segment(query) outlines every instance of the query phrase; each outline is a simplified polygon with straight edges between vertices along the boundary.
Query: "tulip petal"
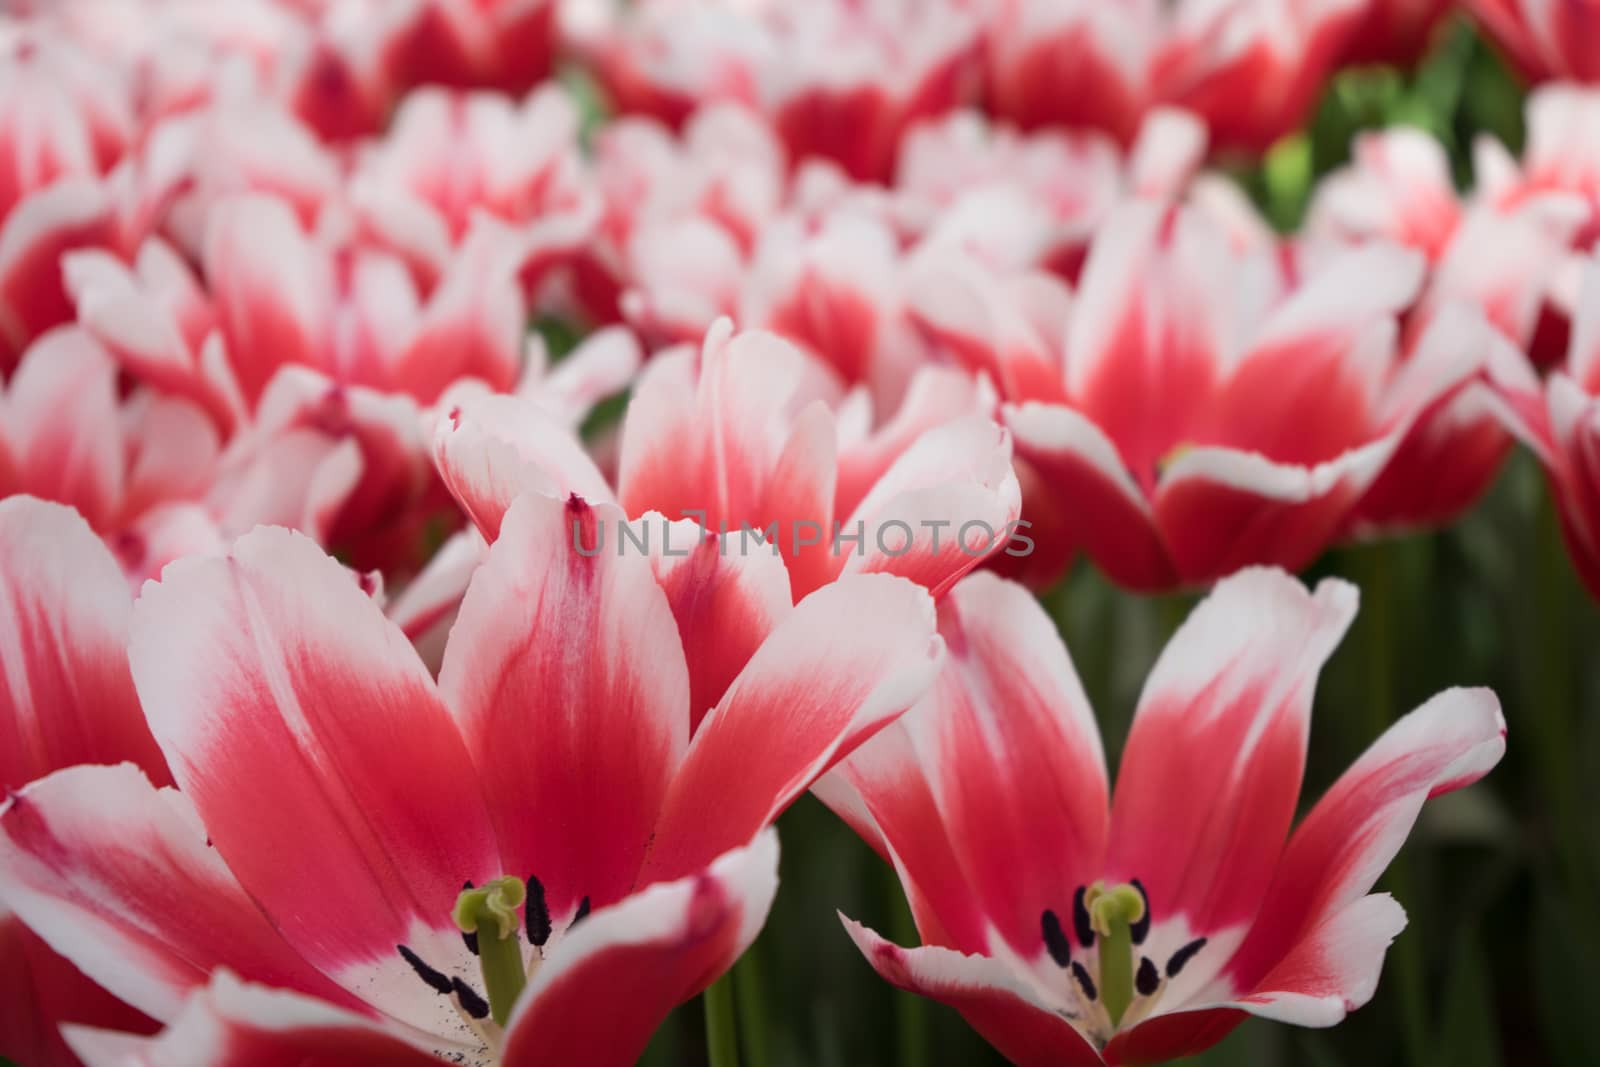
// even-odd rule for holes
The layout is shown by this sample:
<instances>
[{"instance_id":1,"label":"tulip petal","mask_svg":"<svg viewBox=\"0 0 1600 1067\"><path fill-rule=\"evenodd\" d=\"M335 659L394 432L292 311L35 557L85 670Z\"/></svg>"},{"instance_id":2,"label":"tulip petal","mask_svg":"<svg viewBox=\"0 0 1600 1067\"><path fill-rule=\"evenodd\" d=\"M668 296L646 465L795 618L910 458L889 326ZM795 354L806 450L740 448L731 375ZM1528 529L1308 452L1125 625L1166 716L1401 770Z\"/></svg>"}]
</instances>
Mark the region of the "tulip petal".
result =
<instances>
[{"instance_id":1,"label":"tulip petal","mask_svg":"<svg viewBox=\"0 0 1600 1067\"><path fill-rule=\"evenodd\" d=\"M943 819L970 884L990 922L1020 956L1033 958L1045 951L1039 928L1044 909L1068 915L1074 889L1095 879L1103 863L1109 819L1107 774L1098 731L1086 696L1050 618L1024 588L980 571L958 585L939 608L939 630L949 652L934 689L903 722L928 766Z\"/></svg>"},{"instance_id":2,"label":"tulip petal","mask_svg":"<svg viewBox=\"0 0 1600 1067\"><path fill-rule=\"evenodd\" d=\"M1103 1062L1087 1039L1012 974L1003 963L984 956L964 955L941 947L901 948L841 914L847 931L878 974L894 986L954 1007L987 1041L1018 1067L1098 1067Z\"/></svg>"},{"instance_id":3,"label":"tulip petal","mask_svg":"<svg viewBox=\"0 0 1600 1067\"><path fill-rule=\"evenodd\" d=\"M169 782L165 764L147 727L129 671L126 650L132 601L118 564L82 518L70 509L23 496L0 501L0 675L6 682L0 689L0 788L13 789L54 770L80 763L138 762L157 782Z\"/></svg>"},{"instance_id":4,"label":"tulip petal","mask_svg":"<svg viewBox=\"0 0 1600 1067\"><path fill-rule=\"evenodd\" d=\"M1250 565L1274 565L1296 572L1311 563L1333 537L1399 445L1404 431L1396 431L1370 444L1311 468L1274 463L1259 454L1220 448L1195 448L1181 454L1164 473L1154 501L1156 520L1183 582L1206 583Z\"/></svg>"},{"instance_id":5,"label":"tulip petal","mask_svg":"<svg viewBox=\"0 0 1600 1067\"><path fill-rule=\"evenodd\" d=\"M433 456L443 482L489 542L498 536L501 521L515 498L525 492L539 493L559 501L574 493L595 504L614 500L610 487L571 429L535 402L517 396L483 395L460 399L437 423L433 443Z\"/></svg>"},{"instance_id":6,"label":"tulip petal","mask_svg":"<svg viewBox=\"0 0 1600 1067\"><path fill-rule=\"evenodd\" d=\"M632 523L650 546L651 565L675 618L688 664L691 735L779 622L792 609L789 578L782 559L763 544L747 543L736 535L724 538L687 519L671 522L653 512Z\"/></svg>"},{"instance_id":7,"label":"tulip petal","mask_svg":"<svg viewBox=\"0 0 1600 1067\"><path fill-rule=\"evenodd\" d=\"M80 1067L58 1030L63 1022L94 1025L147 1034L160 1025L109 994L24 926L16 917L0 909L0 1013L0 1057L31 1067Z\"/></svg>"},{"instance_id":8,"label":"tulip petal","mask_svg":"<svg viewBox=\"0 0 1600 1067\"><path fill-rule=\"evenodd\" d=\"M669 783L688 743L689 676L674 619L645 554L621 544L623 517L615 508L529 495L518 500L468 590L445 652L439 683L476 764L507 870L541 879L552 917L570 916L586 895L594 908L610 904L631 890Z\"/></svg>"},{"instance_id":9,"label":"tulip petal","mask_svg":"<svg viewBox=\"0 0 1600 1067\"><path fill-rule=\"evenodd\" d=\"M944 649L935 632L934 606L927 592L903 579L880 575L847 576L808 596L777 626L699 728L669 792L646 867L647 881L682 877L769 823L832 765L916 702L931 683Z\"/></svg>"},{"instance_id":10,"label":"tulip petal","mask_svg":"<svg viewBox=\"0 0 1600 1067\"><path fill-rule=\"evenodd\" d=\"M1348 1013L1367 1003L1375 993L1386 949L1407 924L1403 908L1388 894L1364 895L1325 916L1261 981L1254 992L1239 998L1235 1003L1252 1014L1299 1026L1330 1027L1342 1021Z\"/></svg>"},{"instance_id":11,"label":"tulip petal","mask_svg":"<svg viewBox=\"0 0 1600 1067\"><path fill-rule=\"evenodd\" d=\"M300 994L243 982L222 969L184 1005L183 1010L163 1032L147 1039L101 1029L67 1026L65 1038L87 1067L259 1067L292 1063L300 1067L341 1067L348 1064L366 1064L375 1067L435 1067L441 1061L398 1027L381 1025ZM462 1050L445 1048L440 1053L462 1055Z\"/></svg>"},{"instance_id":12,"label":"tulip petal","mask_svg":"<svg viewBox=\"0 0 1600 1067\"><path fill-rule=\"evenodd\" d=\"M1071 541L1079 543L1114 582L1137 591L1169 589L1177 580L1173 563L1155 528L1150 505L1124 465L1113 442L1084 415L1065 406L1029 403L1004 409L1005 424L1013 432L1017 453L1033 467L1041 483L1062 506L1062 525Z\"/></svg>"},{"instance_id":13,"label":"tulip petal","mask_svg":"<svg viewBox=\"0 0 1600 1067\"><path fill-rule=\"evenodd\" d=\"M1260 913L1227 971L1236 989L1251 989L1320 924L1329 922L1368 892L1404 842L1425 800L1476 781L1497 763L1505 749L1505 723L1494 695L1487 690L1455 689L1440 694L1396 723L1332 786L1292 835Z\"/></svg>"},{"instance_id":14,"label":"tulip petal","mask_svg":"<svg viewBox=\"0 0 1600 1067\"><path fill-rule=\"evenodd\" d=\"M80 328L66 327L51 331L28 349L10 382L5 400L3 432L14 468L15 484L5 487L10 492L23 492L75 506L98 530L110 529L119 517L125 482L123 433L118 420L116 366L109 354Z\"/></svg>"},{"instance_id":15,"label":"tulip petal","mask_svg":"<svg viewBox=\"0 0 1600 1067\"><path fill-rule=\"evenodd\" d=\"M775 830L766 829L749 844L718 857L705 869L679 880L653 886L594 913L565 935L550 959L536 973L508 1026L503 1062L508 1067L580 1063L597 1067L621 1067L635 1062L670 1009L704 990L748 948L764 924L777 888L778 842Z\"/></svg>"},{"instance_id":16,"label":"tulip petal","mask_svg":"<svg viewBox=\"0 0 1600 1067\"><path fill-rule=\"evenodd\" d=\"M0 897L48 944L113 993L155 1019L173 1019L191 989L204 985L212 968L225 965L264 982L309 993L360 1011L361 1001L333 984L290 947L246 894L207 839L194 807L176 790L156 790L132 764L112 766L81 766L59 771L21 790L0 812Z\"/></svg>"},{"instance_id":17,"label":"tulip petal","mask_svg":"<svg viewBox=\"0 0 1600 1067\"><path fill-rule=\"evenodd\" d=\"M1113 804L1108 875L1121 880L1142 879L1156 924L1184 915L1191 937L1213 936L1251 920L1264 896L1296 807L1306 752L1313 692L1318 672L1353 619L1357 605L1356 588L1340 581L1323 581L1313 593L1283 572L1253 568L1220 582L1177 631L1147 680L1121 763Z\"/></svg>"},{"instance_id":18,"label":"tulip petal","mask_svg":"<svg viewBox=\"0 0 1600 1067\"><path fill-rule=\"evenodd\" d=\"M861 502L846 529L861 523L866 545L842 559L846 573L889 573L911 578L938 597L991 554L1005 548L1021 509L1020 487L1011 464L1011 434L983 416L969 416L930 430L901 455Z\"/></svg>"},{"instance_id":19,"label":"tulip petal","mask_svg":"<svg viewBox=\"0 0 1600 1067\"><path fill-rule=\"evenodd\" d=\"M145 589L135 609L129 661L150 723L186 796L194 802L220 855L289 941L312 963L399 1018L454 1025L455 1011L416 975L395 948L404 943L436 969L475 977L476 968L449 916L464 879L480 881L502 874L471 760L428 672L405 637L346 571L301 534L262 527L238 540L226 559L181 559Z\"/></svg>"}]
</instances>

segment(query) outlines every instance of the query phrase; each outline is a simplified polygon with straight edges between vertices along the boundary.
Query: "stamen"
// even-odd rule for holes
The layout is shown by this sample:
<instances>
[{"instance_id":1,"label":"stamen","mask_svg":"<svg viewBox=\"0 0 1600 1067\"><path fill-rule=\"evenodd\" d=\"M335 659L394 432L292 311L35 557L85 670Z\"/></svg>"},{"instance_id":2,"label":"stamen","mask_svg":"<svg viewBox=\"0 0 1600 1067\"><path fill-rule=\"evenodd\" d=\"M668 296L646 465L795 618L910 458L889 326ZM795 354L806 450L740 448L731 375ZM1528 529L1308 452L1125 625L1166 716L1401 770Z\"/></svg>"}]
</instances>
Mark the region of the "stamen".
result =
<instances>
[{"instance_id":1,"label":"stamen","mask_svg":"<svg viewBox=\"0 0 1600 1067\"><path fill-rule=\"evenodd\" d=\"M1129 882L1138 892L1143 902L1144 912L1143 917L1130 925L1130 933L1133 944L1142 945L1148 935L1151 924L1151 916L1148 895L1141 881L1136 878Z\"/></svg>"},{"instance_id":2,"label":"stamen","mask_svg":"<svg viewBox=\"0 0 1600 1067\"><path fill-rule=\"evenodd\" d=\"M1058 915L1051 909L1044 909L1041 918L1041 926L1044 943L1051 958L1060 967L1066 968L1072 963L1070 943L1062 927Z\"/></svg>"},{"instance_id":3,"label":"stamen","mask_svg":"<svg viewBox=\"0 0 1600 1067\"><path fill-rule=\"evenodd\" d=\"M581 898L574 915L568 927L569 931L590 914L590 898L586 895Z\"/></svg>"},{"instance_id":4,"label":"stamen","mask_svg":"<svg viewBox=\"0 0 1600 1067\"><path fill-rule=\"evenodd\" d=\"M1081 946L1087 949L1093 945L1094 934L1089 913L1085 903L1087 887L1079 886L1074 895L1074 922L1075 932Z\"/></svg>"},{"instance_id":5,"label":"stamen","mask_svg":"<svg viewBox=\"0 0 1600 1067\"><path fill-rule=\"evenodd\" d=\"M1194 940L1181 947L1170 957L1166 965L1166 974L1169 979L1176 978L1189 961L1203 949L1207 943L1207 939L1203 937Z\"/></svg>"},{"instance_id":6,"label":"stamen","mask_svg":"<svg viewBox=\"0 0 1600 1067\"><path fill-rule=\"evenodd\" d=\"M457 997L464 1011L474 1019L481 1020L489 1016L491 1011L490 1005L474 990L458 978L452 978L450 982L451 989Z\"/></svg>"},{"instance_id":7,"label":"stamen","mask_svg":"<svg viewBox=\"0 0 1600 1067\"><path fill-rule=\"evenodd\" d=\"M504 1027L516 1001L526 984L526 974L520 946L516 937L518 918L516 910L527 898L526 888L519 878L507 877L493 880L481 888L466 889L460 894L452 916L462 933L478 933L479 962L488 998L488 1007L495 1021ZM463 998L463 1007L473 1013L457 981L454 991Z\"/></svg>"},{"instance_id":8,"label":"stamen","mask_svg":"<svg viewBox=\"0 0 1600 1067\"><path fill-rule=\"evenodd\" d=\"M398 952L402 958L426 984L442 995L447 995L453 990L450 978L429 966L404 944L396 946Z\"/></svg>"},{"instance_id":9,"label":"stamen","mask_svg":"<svg viewBox=\"0 0 1600 1067\"><path fill-rule=\"evenodd\" d=\"M1143 895L1132 885L1125 884L1109 889L1097 881L1086 893L1085 900L1094 932L1100 937L1099 960L1099 983L1103 1002L1113 1026L1118 1026L1134 994L1131 926L1145 917L1147 911Z\"/></svg>"},{"instance_id":10,"label":"stamen","mask_svg":"<svg viewBox=\"0 0 1600 1067\"><path fill-rule=\"evenodd\" d=\"M1161 981L1159 972L1151 960L1147 957L1142 957L1135 978L1135 987L1140 996L1149 996L1158 990Z\"/></svg>"},{"instance_id":11,"label":"stamen","mask_svg":"<svg viewBox=\"0 0 1600 1067\"><path fill-rule=\"evenodd\" d=\"M1081 963L1072 962L1072 974L1080 986L1086 998L1091 1001L1096 1000L1098 995L1095 985L1087 970Z\"/></svg>"},{"instance_id":12,"label":"stamen","mask_svg":"<svg viewBox=\"0 0 1600 1067\"><path fill-rule=\"evenodd\" d=\"M527 881L527 901L525 911L528 941L536 947L542 947L548 942L553 930L544 888L538 878L530 875Z\"/></svg>"}]
</instances>

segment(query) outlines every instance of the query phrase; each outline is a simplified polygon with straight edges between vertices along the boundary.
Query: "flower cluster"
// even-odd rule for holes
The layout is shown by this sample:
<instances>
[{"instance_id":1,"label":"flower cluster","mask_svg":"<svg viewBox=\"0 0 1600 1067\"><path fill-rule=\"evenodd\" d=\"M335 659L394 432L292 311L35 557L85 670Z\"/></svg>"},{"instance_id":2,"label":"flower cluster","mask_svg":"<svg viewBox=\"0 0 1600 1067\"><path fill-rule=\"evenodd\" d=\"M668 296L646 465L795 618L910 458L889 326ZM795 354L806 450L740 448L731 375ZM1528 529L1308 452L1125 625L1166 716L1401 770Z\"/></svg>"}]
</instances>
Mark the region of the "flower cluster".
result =
<instances>
[{"instance_id":1,"label":"flower cluster","mask_svg":"<svg viewBox=\"0 0 1600 1067\"><path fill-rule=\"evenodd\" d=\"M0 17L0 819L0 1055L30 1067L126 1064L631 1064L671 1009L710 987L756 939L778 891L778 815L812 791L899 875L922 946L899 947L847 918L846 931L885 980L951 1005L1017 1064L1152 1064L1210 1047L1247 1015L1326 1027L1368 1001L1405 912L1374 886L1430 797L1476 782L1505 751L1505 724L1492 692L1450 689L1399 720L1296 822L1317 675L1357 612L1353 585L1296 578L1334 545L1451 525L1485 494L1518 440L1543 464L1578 573L1600 600L1600 87L1600 9L1585 0L1477 0L1463 6L1535 87L1517 153L1485 136L1463 192L1444 145L1413 127L1363 132L1290 234L1272 228L1225 169L1299 129L1341 66L1417 59L1457 7L1444 0L21 0ZM1149 673L1112 791L1095 716L1039 593L1082 559L1128 593L1207 592Z\"/></svg>"}]
</instances>

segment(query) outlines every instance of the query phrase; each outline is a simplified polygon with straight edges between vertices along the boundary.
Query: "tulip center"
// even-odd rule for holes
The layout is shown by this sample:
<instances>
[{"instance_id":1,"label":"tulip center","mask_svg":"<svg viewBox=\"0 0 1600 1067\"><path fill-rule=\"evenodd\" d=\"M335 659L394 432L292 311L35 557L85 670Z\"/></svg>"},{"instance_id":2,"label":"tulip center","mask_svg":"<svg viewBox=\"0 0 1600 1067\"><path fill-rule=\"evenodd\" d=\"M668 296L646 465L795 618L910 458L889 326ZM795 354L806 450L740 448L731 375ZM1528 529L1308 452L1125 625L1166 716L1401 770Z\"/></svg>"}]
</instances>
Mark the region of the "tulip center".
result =
<instances>
[{"instance_id":1,"label":"tulip center","mask_svg":"<svg viewBox=\"0 0 1600 1067\"><path fill-rule=\"evenodd\" d=\"M435 966L443 960L426 961L407 945L396 945L399 955L423 983L451 1002L465 1024L492 1050L498 1047L505 1026L522 991L543 960L555 932L543 885L538 878L499 877L480 887L466 881L450 914L480 971L482 994L474 984ZM590 914L589 898L585 895L567 921L568 932ZM518 928L523 929L531 954L526 954Z\"/></svg>"},{"instance_id":2,"label":"tulip center","mask_svg":"<svg viewBox=\"0 0 1600 1067\"><path fill-rule=\"evenodd\" d=\"M519 925L516 909L524 904L527 896L525 884L516 877L504 877L491 881L482 887L468 887L460 893L452 915L463 934L474 938L491 1016L497 1024L504 1026L509 1018L512 1007L525 986L527 978L517 932Z\"/></svg>"},{"instance_id":3,"label":"tulip center","mask_svg":"<svg viewBox=\"0 0 1600 1067\"><path fill-rule=\"evenodd\" d=\"M1103 881L1079 887L1074 895L1071 934L1053 909L1045 909L1040 920L1046 950L1056 965L1069 973L1083 1011L1067 1015L1099 1045L1103 1047L1126 1021L1130 1027L1148 1015L1166 987L1206 945L1206 938L1191 939L1169 954L1163 969L1150 957L1164 955L1156 946L1166 938L1151 938L1151 911L1147 893L1138 879L1108 888ZM1073 936L1082 950L1082 958L1075 958Z\"/></svg>"}]
</instances>

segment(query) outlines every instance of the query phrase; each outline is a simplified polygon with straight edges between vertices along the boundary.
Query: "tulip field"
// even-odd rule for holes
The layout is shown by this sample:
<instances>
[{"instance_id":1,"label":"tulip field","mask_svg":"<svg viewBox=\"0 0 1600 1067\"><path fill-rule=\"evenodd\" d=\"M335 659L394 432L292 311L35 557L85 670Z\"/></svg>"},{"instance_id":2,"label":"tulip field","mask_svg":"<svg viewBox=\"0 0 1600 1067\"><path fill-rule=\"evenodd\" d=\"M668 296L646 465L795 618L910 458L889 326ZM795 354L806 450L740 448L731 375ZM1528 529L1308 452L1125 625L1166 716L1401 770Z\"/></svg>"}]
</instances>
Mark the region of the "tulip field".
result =
<instances>
[{"instance_id":1,"label":"tulip field","mask_svg":"<svg viewBox=\"0 0 1600 1067\"><path fill-rule=\"evenodd\" d=\"M1595 0L0 0L0 1067L1118 1067L1589 1067L1600 1063L1600 1029L1588 1015L1600 937L1600 131L1600 3Z\"/></svg>"}]
</instances>

